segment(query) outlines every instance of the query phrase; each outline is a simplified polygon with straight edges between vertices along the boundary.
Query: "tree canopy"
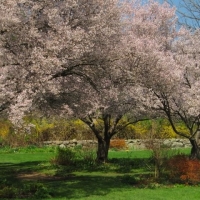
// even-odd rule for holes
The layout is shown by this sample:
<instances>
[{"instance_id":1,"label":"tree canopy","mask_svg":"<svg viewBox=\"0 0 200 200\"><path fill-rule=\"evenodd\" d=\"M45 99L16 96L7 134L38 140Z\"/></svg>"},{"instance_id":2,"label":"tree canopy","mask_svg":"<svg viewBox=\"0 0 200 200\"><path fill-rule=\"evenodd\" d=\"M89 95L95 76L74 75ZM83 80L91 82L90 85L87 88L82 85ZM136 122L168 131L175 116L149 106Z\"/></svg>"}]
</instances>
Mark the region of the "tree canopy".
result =
<instances>
[{"instance_id":1,"label":"tree canopy","mask_svg":"<svg viewBox=\"0 0 200 200\"><path fill-rule=\"evenodd\" d=\"M35 111L49 115L55 114L69 116L76 116L82 119L94 132L98 140L106 142L108 148L110 138L115 134L117 124L124 114L129 114L135 120L154 115L163 115L167 116L175 132L180 135L186 137L191 141L192 145L199 130L200 111L199 100L199 68L200 36L198 27L195 31L178 26L175 8L166 3L160 4L156 1L150 0L145 3L141 1L95 0L42 0L38 1L32 0L3 0L0 6L0 71L0 113L7 113L9 117L16 125L26 112ZM188 134L183 133L174 126L174 120L182 120L188 128ZM93 118L100 117L104 120L104 125L100 131L94 128Z\"/></svg>"}]
</instances>

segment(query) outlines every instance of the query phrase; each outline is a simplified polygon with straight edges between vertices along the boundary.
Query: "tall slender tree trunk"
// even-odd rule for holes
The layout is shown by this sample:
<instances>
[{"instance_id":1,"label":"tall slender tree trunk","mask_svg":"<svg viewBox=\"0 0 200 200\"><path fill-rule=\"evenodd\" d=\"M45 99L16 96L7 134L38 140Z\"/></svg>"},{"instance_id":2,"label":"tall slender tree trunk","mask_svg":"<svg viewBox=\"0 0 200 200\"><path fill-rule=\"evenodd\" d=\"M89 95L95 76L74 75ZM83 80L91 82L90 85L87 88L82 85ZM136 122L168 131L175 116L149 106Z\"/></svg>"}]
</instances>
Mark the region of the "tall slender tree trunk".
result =
<instances>
[{"instance_id":1,"label":"tall slender tree trunk","mask_svg":"<svg viewBox=\"0 0 200 200\"><path fill-rule=\"evenodd\" d=\"M110 144L110 138L103 138L105 139L101 138L103 139L98 139L98 143L97 156L97 161L100 162L106 162L108 158L108 152Z\"/></svg>"}]
</instances>

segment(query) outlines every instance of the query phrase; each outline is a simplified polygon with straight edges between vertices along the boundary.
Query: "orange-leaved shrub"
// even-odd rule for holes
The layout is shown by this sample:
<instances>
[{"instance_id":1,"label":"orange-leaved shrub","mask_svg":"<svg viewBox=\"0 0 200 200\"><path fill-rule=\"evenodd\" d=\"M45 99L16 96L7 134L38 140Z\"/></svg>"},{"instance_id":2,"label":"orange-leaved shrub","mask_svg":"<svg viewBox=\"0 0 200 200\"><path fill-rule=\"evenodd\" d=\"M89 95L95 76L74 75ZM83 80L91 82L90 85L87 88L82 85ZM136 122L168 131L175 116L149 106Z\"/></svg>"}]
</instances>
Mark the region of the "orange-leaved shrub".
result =
<instances>
[{"instance_id":1,"label":"orange-leaved shrub","mask_svg":"<svg viewBox=\"0 0 200 200\"><path fill-rule=\"evenodd\" d=\"M110 141L110 148L116 149L120 149L118 150L122 149L126 149L127 147L126 143L124 139L114 139Z\"/></svg>"},{"instance_id":2,"label":"orange-leaved shrub","mask_svg":"<svg viewBox=\"0 0 200 200\"><path fill-rule=\"evenodd\" d=\"M181 181L181 182L189 184L193 184L200 183L200 161L198 160L193 160L189 159L186 155L177 155L168 160L168 168L170 171L170 177L175 180Z\"/></svg>"}]
</instances>

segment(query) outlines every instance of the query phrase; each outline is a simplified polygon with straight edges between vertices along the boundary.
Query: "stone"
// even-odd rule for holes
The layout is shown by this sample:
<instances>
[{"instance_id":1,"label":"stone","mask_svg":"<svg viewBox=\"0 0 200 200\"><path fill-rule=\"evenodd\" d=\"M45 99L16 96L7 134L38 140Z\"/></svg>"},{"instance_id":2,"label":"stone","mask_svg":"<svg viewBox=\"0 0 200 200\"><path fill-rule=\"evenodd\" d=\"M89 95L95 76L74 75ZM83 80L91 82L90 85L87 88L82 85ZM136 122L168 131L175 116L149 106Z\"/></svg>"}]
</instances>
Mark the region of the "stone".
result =
<instances>
[{"instance_id":1,"label":"stone","mask_svg":"<svg viewBox=\"0 0 200 200\"><path fill-rule=\"evenodd\" d=\"M172 143L171 140L164 140L163 143L163 145L167 147L171 147Z\"/></svg>"},{"instance_id":2,"label":"stone","mask_svg":"<svg viewBox=\"0 0 200 200\"><path fill-rule=\"evenodd\" d=\"M58 145L62 144L62 141L54 141L52 142L56 145Z\"/></svg>"},{"instance_id":3,"label":"stone","mask_svg":"<svg viewBox=\"0 0 200 200\"><path fill-rule=\"evenodd\" d=\"M48 145L52 144L52 141L44 141L44 143L43 141L44 145Z\"/></svg>"},{"instance_id":4,"label":"stone","mask_svg":"<svg viewBox=\"0 0 200 200\"><path fill-rule=\"evenodd\" d=\"M173 147L171 148L177 148L184 147L184 144L181 142L173 142L171 146Z\"/></svg>"},{"instance_id":5,"label":"stone","mask_svg":"<svg viewBox=\"0 0 200 200\"><path fill-rule=\"evenodd\" d=\"M60 144L59 147L61 148L65 148L67 147L63 144Z\"/></svg>"},{"instance_id":6,"label":"stone","mask_svg":"<svg viewBox=\"0 0 200 200\"><path fill-rule=\"evenodd\" d=\"M131 149L133 148L133 150L135 145L133 143L129 143L127 144L128 148L132 148Z\"/></svg>"},{"instance_id":7,"label":"stone","mask_svg":"<svg viewBox=\"0 0 200 200\"><path fill-rule=\"evenodd\" d=\"M62 143L65 145L67 145L71 142L68 141L64 141Z\"/></svg>"},{"instance_id":8,"label":"stone","mask_svg":"<svg viewBox=\"0 0 200 200\"><path fill-rule=\"evenodd\" d=\"M134 143L134 140L127 140L127 144Z\"/></svg>"},{"instance_id":9,"label":"stone","mask_svg":"<svg viewBox=\"0 0 200 200\"><path fill-rule=\"evenodd\" d=\"M61 145L67 147L81 146L90 147L96 147L97 143L97 140L79 140L74 139L74 140L56 141L44 141L43 144L46 145L57 146ZM167 147L178 148L190 148L191 146L190 142L188 139L172 138L172 139L154 140L155 143L161 143L161 146ZM145 143L149 140L135 139L127 139L129 140L125 140L126 144L129 148L136 149L146 149Z\"/></svg>"}]
</instances>

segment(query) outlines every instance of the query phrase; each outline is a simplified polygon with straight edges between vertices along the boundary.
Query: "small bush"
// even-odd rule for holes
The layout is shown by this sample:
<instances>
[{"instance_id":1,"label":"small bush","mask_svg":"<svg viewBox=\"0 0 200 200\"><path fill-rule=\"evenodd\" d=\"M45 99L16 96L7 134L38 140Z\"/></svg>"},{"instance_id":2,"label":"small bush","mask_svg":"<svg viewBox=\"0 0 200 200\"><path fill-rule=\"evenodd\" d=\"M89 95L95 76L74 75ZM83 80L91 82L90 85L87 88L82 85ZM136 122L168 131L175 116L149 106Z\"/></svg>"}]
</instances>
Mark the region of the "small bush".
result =
<instances>
[{"instance_id":1,"label":"small bush","mask_svg":"<svg viewBox=\"0 0 200 200\"><path fill-rule=\"evenodd\" d=\"M16 192L17 192L15 188L13 187L6 186L1 189L0 190L0 198L14 198L16 196Z\"/></svg>"},{"instance_id":2,"label":"small bush","mask_svg":"<svg viewBox=\"0 0 200 200\"><path fill-rule=\"evenodd\" d=\"M183 155L179 155L172 157L168 162L168 167L170 171L170 177L174 180L180 181L185 183L192 184L200 183L200 161L198 160L190 160L187 156Z\"/></svg>"},{"instance_id":3,"label":"small bush","mask_svg":"<svg viewBox=\"0 0 200 200\"><path fill-rule=\"evenodd\" d=\"M110 148L117 149L118 150L125 149L127 147L126 144L125 140L123 139L114 139L116 140L111 140L110 143Z\"/></svg>"},{"instance_id":4,"label":"small bush","mask_svg":"<svg viewBox=\"0 0 200 200\"><path fill-rule=\"evenodd\" d=\"M75 163L75 158L76 156L74 151L72 150L74 149L66 148L62 148L58 147L57 150L56 155L54 159L52 159L52 163L54 164L61 165L71 165Z\"/></svg>"},{"instance_id":5,"label":"small bush","mask_svg":"<svg viewBox=\"0 0 200 200\"><path fill-rule=\"evenodd\" d=\"M50 198L51 196L49 193L48 188L44 185L41 183L37 183L35 186L36 190L34 196L36 199L46 198Z\"/></svg>"},{"instance_id":6,"label":"small bush","mask_svg":"<svg viewBox=\"0 0 200 200\"><path fill-rule=\"evenodd\" d=\"M83 148L82 151L82 155L81 156L84 161L89 164L94 164L96 160L96 151L90 148Z\"/></svg>"}]
</instances>

